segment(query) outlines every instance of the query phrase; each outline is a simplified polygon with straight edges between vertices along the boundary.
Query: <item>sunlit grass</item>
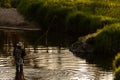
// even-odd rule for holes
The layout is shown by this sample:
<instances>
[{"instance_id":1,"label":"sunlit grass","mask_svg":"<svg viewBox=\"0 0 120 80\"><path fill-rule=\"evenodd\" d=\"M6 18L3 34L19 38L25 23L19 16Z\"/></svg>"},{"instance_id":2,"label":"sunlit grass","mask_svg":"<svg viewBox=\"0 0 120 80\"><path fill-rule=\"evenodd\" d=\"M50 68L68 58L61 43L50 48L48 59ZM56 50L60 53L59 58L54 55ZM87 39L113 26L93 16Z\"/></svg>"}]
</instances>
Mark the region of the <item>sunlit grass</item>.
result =
<instances>
[{"instance_id":1,"label":"sunlit grass","mask_svg":"<svg viewBox=\"0 0 120 80\"><path fill-rule=\"evenodd\" d=\"M115 58L113 62L113 68L114 70L120 67L120 53L118 53L115 57Z\"/></svg>"},{"instance_id":2,"label":"sunlit grass","mask_svg":"<svg viewBox=\"0 0 120 80\"><path fill-rule=\"evenodd\" d=\"M119 21L120 16L118 15L120 10L119 9L119 3L117 3L113 1L105 1L104 3L104 0L101 2L102 1L92 0L44 0L36 0L36 2L33 0L21 0L20 4L18 5L18 9L24 16L25 14L26 19L34 21L38 23L43 26L44 29L47 29L47 27L52 26L60 28L61 30L70 31L74 33L87 34L92 32L96 32L97 29L102 28L105 26L105 25L114 23Z\"/></svg>"},{"instance_id":3,"label":"sunlit grass","mask_svg":"<svg viewBox=\"0 0 120 80\"><path fill-rule=\"evenodd\" d=\"M120 67L119 67L115 70L114 74L115 72L115 75L114 80L119 80L120 78Z\"/></svg>"},{"instance_id":4,"label":"sunlit grass","mask_svg":"<svg viewBox=\"0 0 120 80\"><path fill-rule=\"evenodd\" d=\"M120 23L114 23L116 24L111 24L106 26L102 29L101 30L99 33L98 31L94 37L92 37L88 39L88 42L91 42L89 40L91 40L91 38L92 38L92 41L94 38L94 44L93 44L97 53L101 53L114 55L118 52L120 51L120 47L119 49L120 45Z\"/></svg>"},{"instance_id":5,"label":"sunlit grass","mask_svg":"<svg viewBox=\"0 0 120 80\"><path fill-rule=\"evenodd\" d=\"M113 62L113 69L115 77L114 80L119 80L120 78L120 52L118 52L118 53L115 57L114 61Z\"/></svg>"}]
</instances>

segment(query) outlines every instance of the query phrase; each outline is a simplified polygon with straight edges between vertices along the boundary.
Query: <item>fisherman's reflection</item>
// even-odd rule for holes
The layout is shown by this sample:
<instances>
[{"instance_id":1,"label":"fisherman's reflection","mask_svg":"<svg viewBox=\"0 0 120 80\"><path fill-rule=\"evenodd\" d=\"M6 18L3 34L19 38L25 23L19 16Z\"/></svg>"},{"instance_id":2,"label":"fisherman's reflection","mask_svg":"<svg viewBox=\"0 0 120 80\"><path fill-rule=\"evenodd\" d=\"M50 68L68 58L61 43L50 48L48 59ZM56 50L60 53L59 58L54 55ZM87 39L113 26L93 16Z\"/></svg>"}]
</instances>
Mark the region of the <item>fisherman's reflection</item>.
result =
<instances>
[{"instance_id":1,"label":"fisherman's reflection","mask_svg":"<svg viewBox=\"0 0 120 80\"><path fill-rule=\"evenodd\" d=\"M18 72L20 71L16 71L16 73L15 80L25 80L23 71Z\"/></svg>"}]
</instances>

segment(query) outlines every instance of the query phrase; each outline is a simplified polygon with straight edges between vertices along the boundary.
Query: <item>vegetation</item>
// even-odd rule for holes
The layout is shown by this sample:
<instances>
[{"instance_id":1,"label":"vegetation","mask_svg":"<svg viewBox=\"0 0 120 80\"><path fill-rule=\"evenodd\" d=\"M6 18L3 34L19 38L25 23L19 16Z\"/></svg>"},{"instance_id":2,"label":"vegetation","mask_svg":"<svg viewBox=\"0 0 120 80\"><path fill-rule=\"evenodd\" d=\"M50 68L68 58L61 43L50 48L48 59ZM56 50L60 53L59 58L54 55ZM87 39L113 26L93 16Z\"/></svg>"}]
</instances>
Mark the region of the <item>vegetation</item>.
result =
<instances>
[{"instance_id":1,"label":"vegetation","mask_svg":"<svg viewBox=\"0 0 120 80\"><path fill-rule=\"evenodd\" d=\"M119 12L118 9L116 9L119 5L114 2L106 1L108 2L103 2L103 3L98 1L88 0L85 1L81 0L46 0L35 0L37 1L31 0L21 0L21 1L17 8L26 18L27 19L31 21L34 21L40 24L41 25L43 30L49 29L47 28L50 27L50 29L54 30L58 29L59 31L73 33L81 35L86 35L86 34L95 32L98 29L100 29L104 27L105 25L114 23L119 21L118 19L119 17L117 12ZM113 10L116 11L116 14L113 15Z\"/></svg>"},{"instance_id":2,"label":"vegetation","mask_svg":"<svg viewBox=\"0 0 120 80\"><path fill-rule=\"evenodd\" d=\"M17 6L21 0L0 0L0 7L5 8L17 7Z\"/></svg>"},{"instance_id":3,"label":"vegetation","mask_svg":"<svg viewBox=\"0 0 120 80\"><path fill-rule=\"evenodd\" d=\"M114 80L119 80L120 78L120 67L116 69L115 72L115 76Z\"/></svg>"},{"instance_id":4,"label":"vegetation","mask_svg":"<svg viewBox=\"0 0 120 80\"><path fill-rule=\"evenodd\" d=\"M116 53L120 51L120 47L119 49L120 45L120 23L116 23L114 24L108 25L103 28L102 30L98 30L95 36L93 36L87 39L87 40L90 44L91 40L93 43L92 44L95 48L95 52L98 53L103 53L107 55L112 54L110 55L115 55Z\"/></svg>"},{"instance_id":5,"label":"vegetation","mask_svg":"<svg viewBox=\"0 0 120 80\"><path fill-rule=\"evenodd\" d=\"M119 80L120 78L120 53L118 53L115 57L115 58L113 62L113 66L115 77L115 79L113 80Z\"/></svg>"},{"instance_id":6,"label":"vegetation","mask_svg":"<svg viewBox=\"0 0 120 80\"><path fill-rule=\"evenodd\" d=\"M104 27L105 25L110 24L117 22L119 22L119 17L120 19L119 12L120 12L119 8L120 6L119 1L107 0L100 1L94 0L35 0L37 1L31 0L0 0L2 1L0 3L4 5L0 5L4 7L4 6L7 7L6 5L10 4L9 5L8 7L17 7L18 11L20 11L25 17L27 19L31 21L35 21L36 22L40 25L41 25L43 30L47 30L50 26L50 29L54 30L58 29L59 31L71 33L79 34L79 36L84 35L95 32L98 29L100 29Z\"/></svg>"},{"instance_id":7,"label":"vegetation","mask_svg":"<svg viewBox=\"0 0 120 80\"><path fill-rule=\"evenodd\" d=\"M8 8L11 7L11 0L0 0L0 7L4 7Z\"/></svg>"},{"instance_id":8,"label":"vegetation","mask_svg":"<svg viewBox=\"0 0 120 80\"><path fill-rule=\"evenodd\" d=\"M118 53L115 57L115 58L113 62L113 68L114 70L120 67L120 53Z\"/></svg>"}]
</instances>

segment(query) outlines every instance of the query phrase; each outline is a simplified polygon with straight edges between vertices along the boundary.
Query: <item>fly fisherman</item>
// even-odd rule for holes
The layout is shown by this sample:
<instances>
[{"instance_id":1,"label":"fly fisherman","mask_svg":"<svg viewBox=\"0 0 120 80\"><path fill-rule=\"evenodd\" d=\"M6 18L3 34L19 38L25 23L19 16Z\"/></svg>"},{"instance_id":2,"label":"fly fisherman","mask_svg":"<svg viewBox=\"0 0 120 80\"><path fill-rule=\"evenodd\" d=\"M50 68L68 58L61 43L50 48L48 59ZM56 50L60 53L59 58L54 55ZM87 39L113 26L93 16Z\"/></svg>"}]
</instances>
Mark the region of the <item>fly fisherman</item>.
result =
<instances>
[{"instance_id":1,"label":"fly fisherman","mask_svg":"<svg viewBox=\"0 0 120 80\"><path fill-rule=\"evenodd\" d=\"M16 71L22 72L23 70L23 61L25 54L26 56L25 49L22 48L23 45L22 42L18 42L16 45L16 47L14 49L13 54L15 61L16 67Z\"/></svg>"}]
</instances>

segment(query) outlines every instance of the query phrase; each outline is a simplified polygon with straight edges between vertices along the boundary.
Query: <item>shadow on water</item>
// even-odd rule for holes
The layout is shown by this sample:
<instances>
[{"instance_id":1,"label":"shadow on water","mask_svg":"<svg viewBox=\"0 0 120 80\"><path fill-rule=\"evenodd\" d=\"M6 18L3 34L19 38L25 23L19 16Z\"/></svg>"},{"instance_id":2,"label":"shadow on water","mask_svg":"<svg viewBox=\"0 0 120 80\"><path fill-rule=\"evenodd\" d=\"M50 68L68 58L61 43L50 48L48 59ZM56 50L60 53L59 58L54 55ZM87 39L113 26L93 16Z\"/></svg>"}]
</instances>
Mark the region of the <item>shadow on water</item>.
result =
<instances>
[{"instance_id":1,"label":"shadow on water","mask_svg":"<svg viewBox=\"0 0 120 80\"><path fill-rule=\"evenodd\" d=\"M25 80L24 76L24 72L22 70L21 72L17 71L16 70L15 80Z\"/></svg>"},{"instance_id":2,"label":"shadow on water","mask_svg":"<svg viewBox=\"0 0 120 80\"><path fill-rule=\"evenodd\" d=\"M100 52L96 52L92 46L86 43L81 42L77 42L73 44L72 44L69 50L74 54L74 56L84 59L90 64L95 64L99 67L101 67L106 70L111 70L112 68L112 63L115 56L111 54L111 56L109 53L109 55L105 53L103 54L104 53L101 54Z\"/></svg>"},{"instance_id":3,"label":"shadow on water","mask_svg":"<svg viewBox=\"0 0 120 80\"><path fill-rule=\"evenodd\" d=\"M86 53L76 52L70 51L74 54L73 55L79 58L85 59L87 62L87 63L91 64L95 64L99 67L101 67L105 70L112 70L112 68L113 64L112 64L115 56L113 55L101 55L101 53L96 53L94 52L90 53Z\"/></svg>"}]
</instances>

